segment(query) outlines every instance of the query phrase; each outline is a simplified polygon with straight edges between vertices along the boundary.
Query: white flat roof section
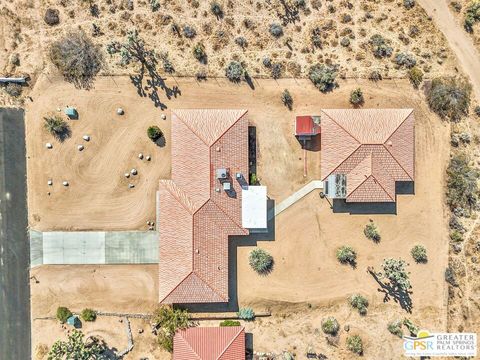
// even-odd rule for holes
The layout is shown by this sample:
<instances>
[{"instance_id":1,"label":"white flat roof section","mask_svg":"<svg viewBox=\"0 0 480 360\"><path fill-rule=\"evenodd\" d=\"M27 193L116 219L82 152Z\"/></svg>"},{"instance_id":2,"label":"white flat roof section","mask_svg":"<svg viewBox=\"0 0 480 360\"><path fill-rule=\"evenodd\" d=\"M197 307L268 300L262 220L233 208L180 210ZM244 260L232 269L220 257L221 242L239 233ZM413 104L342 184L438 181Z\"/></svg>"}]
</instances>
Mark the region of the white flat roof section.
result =
<instances>
[{"instance_id":1,"label":"white flat roof section","mask_svg":"<svg viewBox=\"0 0 480 360\"><path fill-rule=\"evenodd\" d=\"M242 189L242 227L249 229L267 229L267 186L248 186L248 189Z\"/></svg>"}]
</instances>

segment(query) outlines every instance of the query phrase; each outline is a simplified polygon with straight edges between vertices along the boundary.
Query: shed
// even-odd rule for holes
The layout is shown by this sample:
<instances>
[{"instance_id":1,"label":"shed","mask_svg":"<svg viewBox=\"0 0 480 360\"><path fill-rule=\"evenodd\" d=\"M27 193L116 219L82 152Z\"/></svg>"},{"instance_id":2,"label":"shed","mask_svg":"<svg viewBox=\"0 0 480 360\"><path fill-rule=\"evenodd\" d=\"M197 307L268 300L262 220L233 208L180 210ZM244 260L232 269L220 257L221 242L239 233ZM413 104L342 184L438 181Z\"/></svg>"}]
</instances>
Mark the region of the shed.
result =
<instances>
[{"instance_id":1,"label":"shed","mask_svg":"<svg viewBox=\"0 0 480 360\"><path fill-rule=\"evenodd\" d=\"M320 116L297 116L295 124L295 135L303 139L308 139L312 136L318 135L321 131L320 126Z\"/></svg>"},{"instance_id":2,"label":"shed","mask_svg":"<svg viewBox=\"0 0 480 360\"><path fill-rule=\"evenodd\" d=\"M64 111L65 113L69 118L74 119L78 118L78 113L76 109L72 107L66 107Z\"/></svg>"}]
</instances>

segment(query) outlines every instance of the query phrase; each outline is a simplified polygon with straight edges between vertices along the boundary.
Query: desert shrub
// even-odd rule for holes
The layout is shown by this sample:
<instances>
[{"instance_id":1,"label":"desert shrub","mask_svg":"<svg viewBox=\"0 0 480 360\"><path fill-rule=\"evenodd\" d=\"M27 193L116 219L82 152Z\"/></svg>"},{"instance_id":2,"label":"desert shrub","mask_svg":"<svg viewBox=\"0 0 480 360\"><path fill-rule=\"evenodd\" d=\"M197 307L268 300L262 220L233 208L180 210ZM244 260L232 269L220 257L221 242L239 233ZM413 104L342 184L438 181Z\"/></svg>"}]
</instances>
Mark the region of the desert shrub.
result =
<instances>
[{"instance_id":1,"label":"desert shrub","mask_svg":"<svg viewBox=\"0 0 480 360\"><path fill-rule=\"evenodd\" d=\"M162 62L163 70L167 73L171 74L175 72L175 71L174 67L169 58L167 52L164 52L160 54L160 58Z\"/></svg>"},{"instance_id":2,"label":"desert shrub","mask_svg":"<svg viewBox=\"0 0 480 360\"><path fill-rule=\"evenodd\" d=\"M367 238L376 242L378 242L381 240L381 236L376 225L371 221L365 226L364 230L364 234Z\"/></svg>"},{"instance_id":3,"label":"desert shrub","mask_svg":"<svg viewBox=\"0 0 480 360\"><path fill-rule=\"evenodd\" d=\"M478 197L478 185L477 181L479 176L479 172L469 164L469 158L467 154L463 153L458 153L453 156L447 169L447 203L452 211L456 209L468 209L470 210L475 207Z\"/></svg>"},{"instance_id":4,"label":"desert shrub","mask_svg":"<svg viewBox=\"0 0 480 360\"><path fill-rule=\"evenodd\" d=\"M240 326L240 321L234 320L225 320L221 322L220 323L219 327L227 327L236 326Z\"/></svg>"},{"instance_id":5,"label":"desert shrub","mask_svg":"<svg viewBox=\"0 0 480 360\"><path fill-rule=\"evenodd\" d=\"M273 266L273 257L269 253L262 249L256 248L250 252L249 259L249 263L253 270L260 274L265 274L271 271Z\"/></svg>"},{"instance_id":6,"label":"desert shrub","mask_svg":"<svg viewBox=\"0 0 480 360\"><path fill-rule=\"evenodd\" d=\"M480 21L480 1L478 0L472 0L468 5L466 9L465 15L464 26L465 30L469 32L473 32L473 28L474 24L478 21Z\"/></svg>"},{"instance_id":7,"label":"desert shrub","mask_svg":"<svg viewBox=\"0 0 480 360\"><path fill-rule=\"evenodd\" d=\"M359 311L360 315L364 315L367 313L367 309L369 304L367 299L361 295L359 294L354 294L356 295L352 295L349 299L349 302L351 306Z\"/></svg>"},{"instance_id":8,"label":"desert shrub","mask_svg":"<svg viewBox=\"0 0 480 360\"><path fill-rule=\"evenodd\" d=\"M402 322L399 320L398 320L388 323L387 328L389 332L401 338L403 337Z\"/></svg>"},{"instance_id":9,"label":"desert shrub","mask_svg":"<svg viewBox=\"0 0 480 360\"><path fill-rule=\"evenodd\" d=\"M379 34L375 34L370 38L369 42L374 56L380 58L389 57L392 55L393 49L392 47L388 45L387 41Z\"/></svg>"},{"instance_id":10,"label":"desert shrub","mask_svg":"<svg viewBox=\"0 0 480 360\"><path fill-rule=\"evenodd\" d=\"M69 359L97 359L104 358L103 354L106 349L106 344L95 337L90 336L87 341L84 341L84 334L80 331L75 329L67 335L67 341L57 340L52 346L48 354L48 359L54 360Z\"/></svg>"},{"instance_id":11,"label":"desert shrub","mask_svg":"<svg viewBox=\"0 0 480 360\"><path fill-rule=\"evenodd\" d=\"M398 53L395 57L395 63L400 66L404 66L408 68L413 68L416 64L416 60L414 56L412 54L401 52L402 53Z\"/></svg>"},{"instance_id":12,"label":"desert shrub","mask_svg":"<svg viewBox=\"0 0 480 360\"><path fill-rule=\"evenodd\" d=\"M414 7L415 5L415 0L403 0L403 4L405 8L410 9Z\"/></svg>"},{"instance_id":13,"label":"desert shrub","mask_svg":"<svg viewBox=\"0 0 480 360\"><path fill-rule=\"evenodd\" d=\"M321 48L322 46L322 39L321 34L322 32L320 28L319 27L315 27L311 32L310 38L313 46L317 48Z\"/></svg>"},{"instance_id":14,"label":"desert shrub","mask_svg":"<svg viewBox=\"0 0 480 360\"><path fill-rule=\"evenodd\" d=\"M409 331L411 336L415 336L416 337L419 331L419 327L415 325L412 321L406 318L403 320L403 324Z\"/></svg>"},{"instance_id":15,"label":"desert shrub","mask_svg":"<svg viewBox=\"0 0 480 360\"><path fill-rule=\"evenodd\" d=\"M282 74L283 66L281 63L275 63L273 64L272 64L270 69L271 71L271 75L273 79L278 79L280 78Z\"/></svg>"},{"instance_id":16,"label":"desert shrub","mask_svg":"<svg viewBox=\"0 0 480 360\"><path fill-rule=\"evenodd\" d=\"M173 338L177 330L186 328L191 325L189 319L188 312L185 310L175 309L167 305L161 305L154 311L152 320L157 330L157 339L161 347L169 352L173 352Z\"/></svg>"},{"instance_id":17,"label":"desert shrub","mask_svg":"<svg viewBox=\"0 0 480 360\"><path fill-rule=\"evenodd\" d=\"M224 13L222 7L218 2L214 1L210 4L210 9L212 13L213 14L218 18L222 18Z\"/></svg>"},{"instance_id":18,"label":"desert shrub","mask_svg":"<svg viewBox=\"0 0 480 360\"><path fill-rule=\"evenodd\" d=\"M95 321L97 315L95 311L91 309L87 308L83 309L80 315L83 320L86 321Z\"/></svg>"},{"instance_id":19,"label":"desert shrub","mask_svg":"<svg viewBox=\"0 0 480 360\"><path fill-rule=\"evenodd\" d=\"M459 121L464 116L468 115L470 100L471 87L466 82L451 78L447 79L437 78L432 81L431 86L427 94L427 98L430 108L442 118L451 120L452 121Z\"/></svg>"},{"instance_id":20,"label":"desert shrub","mask_svg":"<svg viewBox=\"0 0 480 360\"><path fill-rule=\"evenodd\" d=\"M226 69L226 76L230 81L235 82L240 82L241 80L245 74L245 70L240 62L236 61L231 61L228 65Z\"/></svg>"},{"instance_id":21,"label":"desert shrub","mask_svg":"<svg viewBox=\"0 0 480 360\"><path fill-rule=\"evenodd\" d=\"M341 41L340 40L340 44L344 47L348 47L350 44L350 39L347 37L343 37Z\"/></svg>"},{"instance_id":22,"label":"desert shrub","mask_svg":"<svg viewBox=\"0 0 480 360\"><path fill-rule=\"evenodd\" d=\"M44 18L45 23L51 26L53 26L59 24L60 20L59 15L59 11L58 9L48 8L45 13Z\"/></svg>"},{"instance_id":23,"label":"desert shrub","mask_svg":"<svg viewBox=\"0 0 480 360\"><path fill-rule=\"evenodd\" d=\"M238 317L243 320L250 321L254 320L255 316L255 314L252 308L248 307L244 307L246 308L240 308L237 314Z\"/></svg>"},{"instance_id":24,"label":"desert shrub","mask_svg":"<svg viewBox=\"0 0 480 360\"><path fill-rule=\"evenodd\" d=\"M89 87L93 79L101 69L103 64L103 56L98 46L94 44L82 30L79 30L70 32L52 44L49 51L49 56L54 65L60 70L67 81L72 82L77 86L82 87Z\"/></svg>"},{"instance_id":25,"label":"desert shrub","mask_svg":"<svg viewBox=\"0 0 480 360\"><path fill-rule=\"evenodd\" d=\"M415 245L411 250L411 255L416 262L419 263L426 263L427 261L427 253L426 248L422 245Z\"/></svg>"},{"instance_id":26,"label":"desert shrub","mask_svg":"<svg viewBox=\"0 0 480 360\"><path fill-rule=\"evenodd\" d=\"M207 80L207 76L206 72L202 71L200 71L195 74L195 77L198 82L199 81L205 81Z\"/></svg>"},{"instance_id":27,"label":"desert shrub","mask_svg":"<svg viewBox=\"0 0 480 360\"><path fill-rule=\"evenodd\" d=\"M18 97L21 95L22 91L22 87L20 84L14 83L8 83L5 87L5 92L9 95L13 97Z\"/></svg>"},{"instance_id":28,"label":"desert shrub","mask_svg":"<svg viewBox=\"0 0 480 360\"><path fill-rule=\"evenodd\" d=\"M147 128L147 135L151 140L155 142L156 141L163 136L163 132L162 131L158 126L154 125L151 126Z\"/></svg>"},{"instance_id":29,"label":"desert shrub","mask_svg":"<svg viewBox=\"0 0 480 360\"><path fill-rule=\"evenodd\" d=\"M289 352L284 352L282 357L282 360L295 360L295 358L293 354Z\"/></svg>"},{"instance_id":30,"label":"desert shrub","mask_svg":"<svg viewBox=\"0 0 480 360\"><path fill-rule=\"evenodd\" d=\"M333 317L328 317L322 321L321 326L324 333L331 335L336 335L338 332L340 327L338 321Z\"/></svg>"},{"instance_id":31,"label":"desert shrub","mask_svg":"<svg viewBox=\"0 0 480 360\"><path fill-rule=\"evenodd\" d=\"M250 185L259 185L260 183L259 184L259 179L257 177L255 173L251 173L250 175L249 182Z\"/></svg>"},{"instance_id":32,"label":"desert shrub","mask_svg":"<svg viewBox=\"0 0 480 360\"><path fill-rule=\"evenodd\" d=\"M262 60L262 64L266 67L268 68L271 67L272 63L271 64L271 59L268 57L264 57Z\"/></svg>"},{"instance_id":33,"label":"desert shrub","mask_svg":"<svg viewBox=\"0 0 480 360\"><path fill-rule=\"evenodd\" d=\"M320 91L325 92L332 90L336 86L337 66L332 66L321 64L317 64L310 67L308 75L313 84L317 87Z\"/></svg>"},{"instance_id":34,"label":"desert shrub","mask_svg":"<svg viewBox=\"0 0 480 360\"><path fill-rule=\"evenodd\" d=\"M193 55L198 61L202 63L206 63L207 55L205 49L205 45L204 47L203 43L197 43L193 48Z\"/></svg>"},{"instance_id":35,"label":"desert shrub","mask_svg":"<svg viewBox=\"0 0 480 360\"><path fill-rule=\"evenodd\" d=\"M369 80L374 81L374 82L382 80L382 76L380 72L376 70L373 70L369 75Z\"/></svg>"},{"instance_id":36,"label":"desert shrub","mask_svg":"<svg viewBox=\"0 0 480 360\"><path fill-rule=\"evenodd\" d=\"M276 23L272 23L271 25L270 23L269 30L270 34L276 38L278 38L283 35L283 28L281 25Z\"/></svg>"},{"instance_id":37,"label":"desert shrub","mask_svg":"<svg viewBox=\"0 0 480 360\"><path fill-rule=\"evenodd\" d=\"M44 117L44 129L55 137L60 138L60 139L69 133L70 129L68 123L58 115L52 115L54 116L50 116Z\"/></svg>"},{"instance_id":38,"label":"desert shrub","mask_svg":"<svg viewBox=\"0 0 480 360\"><path fill-rule=\"evenodd\" d=\"M450 233L450 239L454 242L460 242L464 240L463 237L463 236L459 231L455 230L451 232Z\"/></svg>"},{"instance_id":39,"label":"desert shrub","mask_svg":"<svg viewBox=\"0 0 480 360\"><path fill-rule=\"evenodd\" d=\"M190 39L194 38L197 34L195 28L191 26L187 25L186 24L183 28L183 34L186 38Z\"/></svg>"},{"instance_id":40,"label":"desert shrub","mask_svg":"<svg viewBox=\"0 0 480 360\"><path fill-rule=\"evenodd\" d=\"M235 43L243 49L246 47L247 47L248 43L245 37L240 36L235 38Z\"/></svg>"},{"instance_id":41,"label":"desert shrub","mask_svg":"<svg viewBox=\"0 0 480 360\"><path fill-rule=\"evenodd\" d=\"M336 254L338 261L345 264L346 263L354 264L356 260L356 253L354 249L348 246L342 246L337 249Z\"/></svg>"},{"instance_id":42,"label":"desert shrub","mask_svg":"<svg viewBox=\"0 0 480 360\"><path fill-rule=\"evenodd\" d=\"M361 337L358 335L352 335L354 336L349 336L346 340L347 349L356 354L361 355L363 352L363 343Z\"/></svg>"},{"instance_id":43,"label":"desert shrub","mask_svg":"<svg viewBox=\"0 0 480 360\"><path fill-rule=\"evenodd\" d=\"M446 282L453 286L458 286L457 280L456 279L456 275L454 271L451 267L447 267L445 271L445 278Z\"/></svg>"},{"instance_id":44,"label":"desert shrub","mask_svg":"<svg viewBox=\"0 0 480 360\"><path fill-rule=\"evenodd\" d=\"M158 11L160 7L160 3L159 0L149 0L150 8L152 12L154 12Z\"/></svg>"},{"instance_id":45,"label":"desert shrub","mask_svg":"<svg viewBox=\"0 0 480 360\"><path fill-rule=\"evenodd\" d=\"M58 307L57 310L56 314L56 318L62 323L65 323L69 317L70 318L73 315L71 311L68 308L64 307Z\"/></svg>"},{"instance_id":46,"label":"desert shrub","mask_svg":"<svg viewBox=\"0 0 480 360\"><path fill-rule=\"evenodd\" d=\"M354 105L359 105L364 103L364 97L361 88L355 88L350 94L350 103Z\"/></svg>"},{"instance_id":47,"label":"desert shrub","mask_svg":"<svg viewBox=\"0 0 480 360\"><path fill-rule=\"evenodd\" d=\"M409 273L406 269L407 263L401 259L388 258L383 260L382 267L383 271L386 278L390 281L391 285L403 291L408 291L411 287L409 277Z\"/></svg>"},{"instance_id":48,"label":"desert shrub","mask_svg":"<svg viewBox=\"0 0 480 360\"><path fill-rule=\"evenodd\" d=\"M408 76L411 83L413 84L414 88L418 88L422 82L423 80L423 75L424 75L421 69L415 66L408 71Z\"/></svg>"},{"instance_id":49,"label":"desert shrub","mask_svg":"<svg viewBox=\"0 0 480 360\"><path fill-rule=\"evenodd\" d=\"M474 109L474 114L475 112L476 116L480 117L480 106L476 106Z\"/></svg>"},{"instance_id":50,"label":"desert shrub","mask_svg":"<svg viewBox=\"0 0 480 360\"><path fill-rule=\"evenodd\" d=\"M293 99L288 89L286 89L282 92L281 97L282 103L290 110L292 110L293 103Z\"/></svg>"}]
</instances>

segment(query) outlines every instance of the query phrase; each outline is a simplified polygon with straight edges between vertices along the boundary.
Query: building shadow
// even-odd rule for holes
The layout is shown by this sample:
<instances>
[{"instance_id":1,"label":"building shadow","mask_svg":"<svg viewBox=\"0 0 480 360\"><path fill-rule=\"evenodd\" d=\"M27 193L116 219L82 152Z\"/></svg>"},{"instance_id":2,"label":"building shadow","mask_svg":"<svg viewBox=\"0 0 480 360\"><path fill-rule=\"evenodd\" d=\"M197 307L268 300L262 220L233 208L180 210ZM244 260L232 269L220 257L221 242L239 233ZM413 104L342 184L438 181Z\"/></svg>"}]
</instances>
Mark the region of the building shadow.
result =
<instances>
[{"instance_id":1,"label":"building shadow","mask_svg":"<svg viewBox=\"0 0 480 360\"><path fill-rule=\"evenodd\" d=\"M257 246L257 241L274 241L275 237L275 217L267 221L267 230L264 232L255 232L245 236L229 236L228 255L228 261L229 273L228 279L229 299L228 303L204 303L176 304L176 307L186 309L190 312L201 313L232 312L236 312L239 310L238 301L238 281L237 258L237 248L243 246ZM267 203L267 214L270 209L274 209L274 200L268 198Z\"/></svg>"},{"instance_id":2,"label":"building shadow","mask_svg":"<svg viewBox=\"0 0 480 360\"><path fill-rule=\"evenodd\" d=\"M254 351L253 334L251 333L246 332L245 335L245 346L246 360L250 360L253 359Z\"/></svg>"},{"instance_id":3,"label":"building shadow","mask_svg":"<svg viewBox=\"0 0 480 360\"><path fill-rule=\"evenodd\" d=\"M360 203L347 203L345 199L333 199L332 204L332 208L334 213L348 213L354 215L359 214L389 214L396 215L397 211L396 202L388 202Z\"/></svg>"},{"instance_id":4,"label":"building shadow","mask_svg":"<svg viewBox=\"0 0 480 360\"><path fill-rule=\"evenodd\" d=\"M415 183L412 181L397 181L395 185L395 190L397 195L414 195L415 193Z\"/></svg>"},{"instance_id":5,"label":"building shadow","mask_svg":"<svg viewBox=\"0 0 480 360\"><path fill-rule=\"evenodd\" d=\"M308 139L302 138L299 136L295 136L302 149L306 149L307 151L316 152L320 151L321 149L321 138L320 134L316 134L318 135L313 135Z\"/></svg>"}]
</instances>

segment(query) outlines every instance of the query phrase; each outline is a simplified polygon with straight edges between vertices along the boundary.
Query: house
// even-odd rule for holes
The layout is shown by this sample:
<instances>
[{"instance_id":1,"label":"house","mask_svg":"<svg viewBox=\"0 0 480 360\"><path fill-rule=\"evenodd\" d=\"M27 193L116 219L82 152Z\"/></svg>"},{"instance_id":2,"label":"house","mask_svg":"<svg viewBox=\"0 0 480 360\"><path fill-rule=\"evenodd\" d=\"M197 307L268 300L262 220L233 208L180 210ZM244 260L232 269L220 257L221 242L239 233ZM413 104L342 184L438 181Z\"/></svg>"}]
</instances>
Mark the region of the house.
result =
<instances>
[{"instance_id":1,"label":"house","mask_svg":"<svg viewBox=\"0 0 480 360\"><path fill-rule=\"evenodd\" d=\"M173 352L172 360L245 360L245 334L244 327L237 326L231 327L193 327L177 331L174 337Z\"/></svg>"},{"instance_id":2,"label":"house","mask_svg":"<svg viewBox=\"0 0 480 360\"><path fill-rule=\"evenodd\" d=\"M324 182L324 192L327 197L335 199L343 199L347 202L396 202L396 182L413 182L415 174L414 143L414 115L412 109L329 109L321 111L321 177Z\"/></svg>"},{"instance_id":3,"label":"house","mask_svg":"<svg viewBox=\"0 0 480 360\"><path fill-rule=\"evenodd\" d=\"M266 188L260 189L249 185L248 132L247 110L224 110L216 109L194 110L180 110L172 110L172 167L171 180L160 180L158 196L159 254L159 302L168 304L209 303L229 302L228 289L228 242L231 235L247 235L252 231L261 231L267 225L266 196ZM255 214L254 218L244 213Z\"/></svg>"},{"instance_id":4,"label":"house","mask_svg":"<svg viewBox=\"0 0 480 360\"><path fill-rule=\"evenodd\" d=\"M314 136L320 133L320 116L297 116L295 122L295 135L301 140L310 140L312 136Z\"/></svg>"}]
</instances>

